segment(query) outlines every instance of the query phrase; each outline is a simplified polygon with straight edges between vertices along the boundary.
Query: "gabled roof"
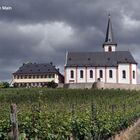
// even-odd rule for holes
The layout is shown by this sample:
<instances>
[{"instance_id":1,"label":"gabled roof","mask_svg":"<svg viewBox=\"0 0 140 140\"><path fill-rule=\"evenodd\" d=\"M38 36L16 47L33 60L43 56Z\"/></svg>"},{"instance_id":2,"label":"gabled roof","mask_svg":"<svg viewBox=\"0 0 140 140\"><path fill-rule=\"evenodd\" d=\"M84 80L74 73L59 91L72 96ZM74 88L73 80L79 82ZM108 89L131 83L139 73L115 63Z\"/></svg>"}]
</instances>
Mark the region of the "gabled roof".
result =
<instances>
[{"instance_id":1,"label":"gabled roof","mask_svg":"<svg viewBox=\"0 0 140 140\"><path fill-rule=\"evenodd\" d=\"M66 60L66 65L64 65L68 67L77 66L92 66L105 67L103 66L113 67L118 66L119 63L128 63L137 64L137 63L134 59L130 52L126 51L117 51L115 52L68 52Z\"/></svg>"},{"instance_id":2,"label":"gabled roof","mask_svg":"<svg viewBox=\"0 0 140 140\"><path fill-rule=\"evenodd\" d=\"M58 69L54 68L56 67L51 64L48 63L44 64L46 63L42 64L32 63L26 63L28 64L24 64L14 73L12 74L50 74L48 73L52 74L50 73L56 74L60 74Z\"/></svg>"}]
</instances>

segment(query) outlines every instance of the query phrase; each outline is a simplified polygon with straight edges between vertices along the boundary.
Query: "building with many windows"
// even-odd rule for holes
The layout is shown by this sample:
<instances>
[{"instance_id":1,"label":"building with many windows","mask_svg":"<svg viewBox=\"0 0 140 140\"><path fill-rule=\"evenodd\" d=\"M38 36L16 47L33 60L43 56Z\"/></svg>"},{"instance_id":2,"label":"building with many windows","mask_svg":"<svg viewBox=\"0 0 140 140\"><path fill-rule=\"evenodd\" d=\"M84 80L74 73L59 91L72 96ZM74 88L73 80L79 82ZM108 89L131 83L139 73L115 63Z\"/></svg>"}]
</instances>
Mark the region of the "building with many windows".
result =
<instances>
[{"instance_id":1,"label":"building with many windows","mask_svg":"<svg viewBox=\"0 0 140 140\"><path fill-rule=\"evenodd\" d=\"M17 71L13 73L13 78L12 83L14 87L41 87L46 86L48 82L54 81L56 83L63 83L64 79L64 78L59 71L60 70L55 68L52 63L48 64L44 64L30 63L26 63L28 64L23 64Z\"/></svg>"},{"instance_id":2,"label":"building with many windows","mask_svg":"<svg viewBox=\"0 0 140 140\"><path fill-rule=\"evenodd\" d=\"M113 35L111 21L110 17L109 15L107 29L105 40L103 44L103 52L67 52L66 55L66 62L64 68L64 72L65 82L66 84L73 83L93 83L99 80L105 83L109 83L128 84L137 84L137 80L138 76L137 71L137 63L129 51L117 51L117 44L114 40Z\"/></svg>"}]
</instances>

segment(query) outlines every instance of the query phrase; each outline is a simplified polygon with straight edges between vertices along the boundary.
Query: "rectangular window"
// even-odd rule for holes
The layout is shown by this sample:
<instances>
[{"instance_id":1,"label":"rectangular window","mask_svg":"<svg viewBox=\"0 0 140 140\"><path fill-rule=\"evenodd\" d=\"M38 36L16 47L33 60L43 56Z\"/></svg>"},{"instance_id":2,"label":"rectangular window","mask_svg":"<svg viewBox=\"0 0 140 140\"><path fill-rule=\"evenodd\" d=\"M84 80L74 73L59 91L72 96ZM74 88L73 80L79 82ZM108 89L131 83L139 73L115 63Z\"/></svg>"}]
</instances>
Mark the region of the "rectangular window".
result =
<instances>
[{"instance_id":1,"label":"rectangular window","mask_svg":"<svg viewBox=\"0 0 140 140\"><path fill-rule=\"evenodd\" d=\"M80 70L80 78L83 78L83 70Z\"/></svg>"},{"instance_id":2,"label":"rectangular window","mask_svg":"<svg viewBox=\"0 0 140 140\"><path fill-rule=\"evenodd\" d=\"M74 71L72 69L70 72L70 76L73 80L74 76Z\"/></svg>"},{"instance_id":3,"label":"rectangular window","mask_svg":"<svg viewBox=\"0 0 140 140\"><path fill-rule=\"evenodd\" d=\"M90 78L93 78L93 70L90 70Z\"/></svg>"},{"instance_id":4,"label":"rectangular window","mask_svg":"<svg viewBox=\"0 0 140 140\"><path fill-rule=\"evenodd\" d=\"M109 78L113 78L113 71L111 70L109 70Z\"/></svg>"},{"instance_id":5,"label":"rectangular window","mask_svg":"<svg viewBox=\"0 0 140 140\"><path fill-rule=\"evenodd\" d=\"M55 78L55 76L56 75L52 74L52 78Z\"/></svg>"},{"instance_id":6,"label":"rectangular window","mask_svg":"<svg viewBox=\"0 0 140 140\"><path fill-rule=\"evenodd\" d=\"M126 77L126 71L124 69L122 72L122 78L125 79Z\"/></svg>"},{"instance_id":7,"label":"rectangular window","mask_svg":"<svg viewBox=\"0 0 140 140\"><path fill-rule=\"evenodd\" d=\"M51 74L49 74L49 78L51 78Z\"/></svg>"},{"instance_id":8,"label":"rectangular window","mask_svg":"<svg viewBox=\"0 0 140 140\"><path fill-rule=\"evenodd\" d=\"M103 71L101 69L99 72L99 77L102 78L103 78Z\"/></svg>"},{"instance_id":9,"label":"rectangular window","mask_svg":"<svg viewBox=\"0 0 140 140\"><path fill-rule=\"evenodd\" d=\"M135 79L135 71L133 71L133 79Z\"/></svg>"}]
</instances>

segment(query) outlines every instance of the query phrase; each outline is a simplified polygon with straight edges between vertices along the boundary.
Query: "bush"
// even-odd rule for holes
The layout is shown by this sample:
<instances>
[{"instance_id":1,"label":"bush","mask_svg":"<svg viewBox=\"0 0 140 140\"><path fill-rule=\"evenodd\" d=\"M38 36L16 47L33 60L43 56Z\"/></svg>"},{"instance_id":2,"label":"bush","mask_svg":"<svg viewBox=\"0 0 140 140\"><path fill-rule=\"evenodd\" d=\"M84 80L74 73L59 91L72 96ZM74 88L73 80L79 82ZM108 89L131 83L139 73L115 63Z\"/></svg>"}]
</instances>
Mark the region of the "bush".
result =
<instances>
[{"instance_id":1,"label":"bush","mask_svg":"<svg viewBox=\"0 0 140 140\"><path fill-rule=\"evenodd\" d=\"M0 88L9 88L9 86L10 86L8 82L1 82L0 84Z\"/></svg>"},{"instance_id":2,"label":"bush","mask_svg":"<svg viewBox=\"0 0 140 140\"><path fill-rule=\"evenodd\" d=\"M48 89L49 88L55 88L59 85L53 81L49 82L47 84Z\"/></svg>"}]
</instances>

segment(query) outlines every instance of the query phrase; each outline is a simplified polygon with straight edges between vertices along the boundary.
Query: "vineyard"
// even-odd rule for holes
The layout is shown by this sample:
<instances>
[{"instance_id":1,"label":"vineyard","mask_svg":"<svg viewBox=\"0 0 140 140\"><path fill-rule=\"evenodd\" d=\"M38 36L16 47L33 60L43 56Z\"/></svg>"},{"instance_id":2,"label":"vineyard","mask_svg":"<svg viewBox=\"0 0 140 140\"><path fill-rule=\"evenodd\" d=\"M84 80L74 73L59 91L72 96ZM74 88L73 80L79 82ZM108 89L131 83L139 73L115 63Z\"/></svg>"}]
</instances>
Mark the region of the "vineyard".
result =
<instances>
[{"instance_id":1,"label":"vineyard","mask_svg":"<svg viewBox=\"0 0 140 140\"><path fill-rule=\"evenodd\" d=\"M131 125L140 115L140 91L111 90L89 90L87 89L83 90L53 89L39 88L34 88L30 89L1 89L0 92L0 140L8 140L11 132L10 113L10 103L17 103L17 114L18 120L19 136L20 140L26 140L24 139L33 140L105 140Z\"/></svg>"}]
</instances>

